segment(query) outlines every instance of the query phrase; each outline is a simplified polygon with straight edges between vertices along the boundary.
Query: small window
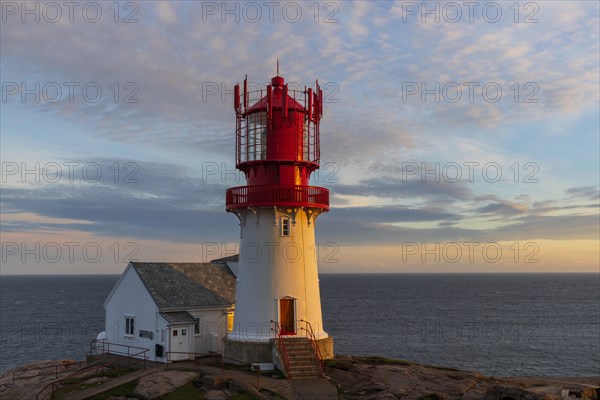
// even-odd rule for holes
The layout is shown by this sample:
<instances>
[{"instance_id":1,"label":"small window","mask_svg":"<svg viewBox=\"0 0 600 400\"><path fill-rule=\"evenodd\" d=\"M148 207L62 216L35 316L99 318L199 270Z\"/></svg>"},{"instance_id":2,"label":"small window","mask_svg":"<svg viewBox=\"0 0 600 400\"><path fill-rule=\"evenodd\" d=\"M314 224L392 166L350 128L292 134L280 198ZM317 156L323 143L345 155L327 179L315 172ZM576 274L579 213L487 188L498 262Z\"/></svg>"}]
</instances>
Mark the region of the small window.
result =
<instances>
[{"instance_id":1,"label":"small window","mask_svg":"<svg viewBox=\"0 0 600 400\"><path fill-rule=\"evenodd\" d=\"M290 236L290 221L288 217L281 217L281 236Z\"/></svg>"},{"instance_id":2,"label":"small window","mask_svg":"<svg viewBox=\"0 0 600 400\"><path fill-rule=\"evenodd\" d=\"M178 330L175 329L174 331L173 329L172 336L178 336Z\"/></svg>"},{"instance_id":3,"label":"small window","mask_svg":"<svg viewBox=\"0 0 600 400\"><path fill-rule=\"evenodd\" d=\"M135 324L134 321L134 317L126 317L125 320L125 334L128 335L134 335L134 328Z\"/></svg>"},{"instance_id":4,"label":"small window","mask_svg":"<svg viewBox=\"0 0 600 400\"><path fill-rule=\"evenodd\" d=\"M186 329L182 329L181 332L182 336L185 336L187 334L187 330Z\"/></svg>"},{"instance_id":5,"label":"small window","mask_svg":"<svg viewBox=\"0 0 600 400\"><path fill-rule=\"evenodd\" d=\"M234 311L233 313L232 311L227 313L227 332L229 332L233 331L234 321Z\"/></svg>"},{"instance_id":6,"label":"small window","mask_svg":"<svg viewBox=\"0 0 600 400\"><path fill-rule=\"evenodd\" d=\"M200 318L195 318L194 330L194 334L200 334Z\"/></svg>"}]
</instances>

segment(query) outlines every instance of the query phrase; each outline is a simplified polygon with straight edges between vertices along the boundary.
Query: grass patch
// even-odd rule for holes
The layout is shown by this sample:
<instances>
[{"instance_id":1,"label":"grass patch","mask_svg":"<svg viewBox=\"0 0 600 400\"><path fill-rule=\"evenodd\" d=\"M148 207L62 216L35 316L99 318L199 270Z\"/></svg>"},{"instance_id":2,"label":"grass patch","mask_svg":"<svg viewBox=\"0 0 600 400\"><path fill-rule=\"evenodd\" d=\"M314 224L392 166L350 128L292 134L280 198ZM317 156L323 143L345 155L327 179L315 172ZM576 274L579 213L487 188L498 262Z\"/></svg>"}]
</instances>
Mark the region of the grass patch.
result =
<instances>
[{"instance_id":1,"label":"grass patch","mask_svg":"<svg viewBox=\"0 0 600 400\"><path fill-rule=\"evenodd\" d=\"M195 386L193 382L190 382L178 388L174 391L167 394L160 398L163 400L204 400L205 398L198 390Z\"/></svg>"},{"instance_id":2,"label":"grass patch","mask_svg":"<svg viewBox=\"0 0 600 400\"><path fill-rule=\"evenodd\" d=\"M120 368L110 368L106 371L105 371L103 375L108 378L112 378L122 376L138 370L138 369L130 367L122 367Z\"/></svg>"},{"instance_id":3,"label":"grass patch","mask_svg":"<svg viewBox=\"0 0 600 400\"><path fill-rule=\"evenodd\" d=\"M251 365L245 364L241 364L225 363L224 365L224 369L244 371L251 371L250 366ZM218 366L221 367L221 365Z\"/></svg>"},{"instance_id":4,"label":"grass patch","mask_svg":"<svg viewBox=\"0 0 600 400\"><path fill-rule=\"evenodd\" d=\"M329 368L333 368L347 371L351 369L353 364L352 364L351 360L341 359L327 359L329 360L324 360L324 366Z\"/></svg>"},{"instance_id":5,"label":"grass patch","mask_svg":"<svg viewBox=\"0 0 600 400\"><path fill-rule=\"evenodd\" d=\"M385 357L379 356L371 356L369 357L362 357L358 359L365 363L369 365L390 365L413 366L418 364L411 362L405 360L401 360L391 359Z\"/></svg>"},{"instance_id":6,"label":"grass patch","mask_svg":"<svg viewBox=\"0 0 600 400\"><path fill-rule=\"evenodd\" d=\"M69 378L61 380L60 383L63 386L67 386L76 385L86 381L94 377L95 376L89 376L87 377L81 377Z\"/></svg>"},{"instance_id":7,"label":"grass patch","mask_svg":"<svg viewBox=\"0 0 600 400\"><path fill-rule=\"evenodd\" d=\"M260 400L259 398L255 396L248 393L237 393L235 394L228 399L230 400Z\"/></svg>"},{"instance_id":8,"label":"grass patch","mask_svg":"<svg viewBox=\"0 0 600 400\"><path fill-rule=\"evenodd\" d=\"M282 396L278 393L271 390L265 388L261 388L259 391L260 393L265 394L269 397L273 399L279 399L286 400L285 397Z\"/></svg>"},{"instance_id":9,"label":"grass patch","mask_svg":"<svg viewBox=\"0 0 600 400\"><path fill-rule=\"evenodd\" d=\"M122 385L115 388L99 394L95 396L89 398L88 400L104 400L109 397L115 396L135 397L139 399L144 399L140 396L134 394L134 390L138 382L134 381Z\"/></svg>"},{"instance_id":10,"label":"grass patch","mask_svg":"<svg viewBox=\"0 0 600 400\"><path fill-rule=\"evenodd\" d=\"M69 393L81 390L90 387L99 385L108 379L128 374L136 370L135 368L125 367L119 367L115 368L109 367L101 373L98 371L94 374L86 376L82 376L64 379L59 382L61 386L56 392L59 397ZM100 381L92 383L85 384L85 382L92 379L101 379Z\"/></svg>"}]
</instances>

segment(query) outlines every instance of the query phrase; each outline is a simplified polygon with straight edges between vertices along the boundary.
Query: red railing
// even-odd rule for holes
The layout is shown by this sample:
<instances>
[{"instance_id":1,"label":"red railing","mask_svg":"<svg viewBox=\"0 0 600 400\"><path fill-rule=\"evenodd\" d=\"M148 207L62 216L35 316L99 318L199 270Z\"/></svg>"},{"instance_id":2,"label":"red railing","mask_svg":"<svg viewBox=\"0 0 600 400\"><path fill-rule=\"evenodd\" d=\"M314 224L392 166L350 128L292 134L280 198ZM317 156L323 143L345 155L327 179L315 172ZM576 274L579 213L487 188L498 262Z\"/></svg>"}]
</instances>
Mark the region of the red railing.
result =
<instances>
[{"instance_id":1,"label":"red railing","mask_svg":"<svg viewBox=\"0 0 600 400\"><path fill-rule=\"evenodd\" d=\"M306 323L306 328L300 328L306 331L309 338L317 359L318 359L320 368L320 376L323 377L324 369L324 360L318 344L316 336L314 333L312 326L308 321L304 320L299 321Z\"/></svg>"},{"instance_id":2,"label":"red railing","mask_svg":"<svg viewBox=\"0 0 600 400\"><path fill-rule=\"evenodd\" d=\"M289 358L283 337L281 331L279 324L275 321L271 320L271 324L274 326L270 329L274 332L277 339L279 353L281 356L285 371L284 372L287 378L291 378L291 375L289 365L290 363Z\"/></svg>"},{"instance_id":3,"label":"red railing","mask_svg":"<svg viewBox=\"0 0 600 400\"><path fill-rule=\"evenodd\" d=\"M309 186L300 186L259 185L255 186L243 186L230 188L226 192L226 208L229 209L253 206L300 206L324 209L329 211L329 190L323 187Z\"/></svg>"}]
</instances>

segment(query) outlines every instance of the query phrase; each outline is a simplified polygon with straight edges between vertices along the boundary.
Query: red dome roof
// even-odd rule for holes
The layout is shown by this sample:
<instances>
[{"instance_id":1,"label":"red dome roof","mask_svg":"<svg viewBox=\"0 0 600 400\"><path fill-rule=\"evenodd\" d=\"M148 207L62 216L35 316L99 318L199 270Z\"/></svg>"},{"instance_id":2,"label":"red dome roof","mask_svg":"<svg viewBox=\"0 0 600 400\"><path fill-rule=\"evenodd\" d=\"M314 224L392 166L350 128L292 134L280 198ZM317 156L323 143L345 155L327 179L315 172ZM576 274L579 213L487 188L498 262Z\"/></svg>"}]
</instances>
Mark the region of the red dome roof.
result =
<instances>
[{"instance_id":1,"label":"red dome roof","mask_svg":"<svg viewBox=\"0 0 600 400\"><path fill-rule=\"evenodd\" d=\"M284 78L280 76L277 76L272 78L271 82L273 87L272 96L272 101L273 109L282 109L282 95L284 82ZM251 113L259 111L265 111L268 105L267 101L267 97L266 95L257 102L247 109L247 113ZM288 110L300 110L305 111L306 109L291 96L287 94L287 106Z\"/></svg>"}]
</instances>

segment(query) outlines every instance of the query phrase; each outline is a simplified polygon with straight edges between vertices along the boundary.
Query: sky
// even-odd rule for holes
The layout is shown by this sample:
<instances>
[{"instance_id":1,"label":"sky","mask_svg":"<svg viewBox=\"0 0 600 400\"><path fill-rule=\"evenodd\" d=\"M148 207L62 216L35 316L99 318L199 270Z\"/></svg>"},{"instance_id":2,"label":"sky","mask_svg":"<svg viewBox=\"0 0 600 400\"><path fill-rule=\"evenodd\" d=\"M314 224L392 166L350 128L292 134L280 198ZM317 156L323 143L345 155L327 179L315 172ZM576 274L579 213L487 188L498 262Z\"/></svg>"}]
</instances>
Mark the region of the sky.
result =
<instances>
[{"instance_id":1,"label":"sky","mask_svg":"<svg viewBox=\"0 0 600 400\"><path fill-rule=\"evenodd\" d=\"M600 96L599 3L595 1L449 2L286 1L224 2L217 1L29 2L2 1L0 35L2 98L1 105L1 274L121 274L129 260L202 262L240 252L238 218L225 212L225 189L246 184L242 175L235 173L233 87L247 75L252 87L264 86L275 75L277 58L287 83L296 87L312 86L317 78L325 94L321 134L321 168L310 183L331 189L331 210L317 219L315 255L321 272L393 273L518 272L600 272L599 157L599 102Z\"/></svg>"}]
</instances>

